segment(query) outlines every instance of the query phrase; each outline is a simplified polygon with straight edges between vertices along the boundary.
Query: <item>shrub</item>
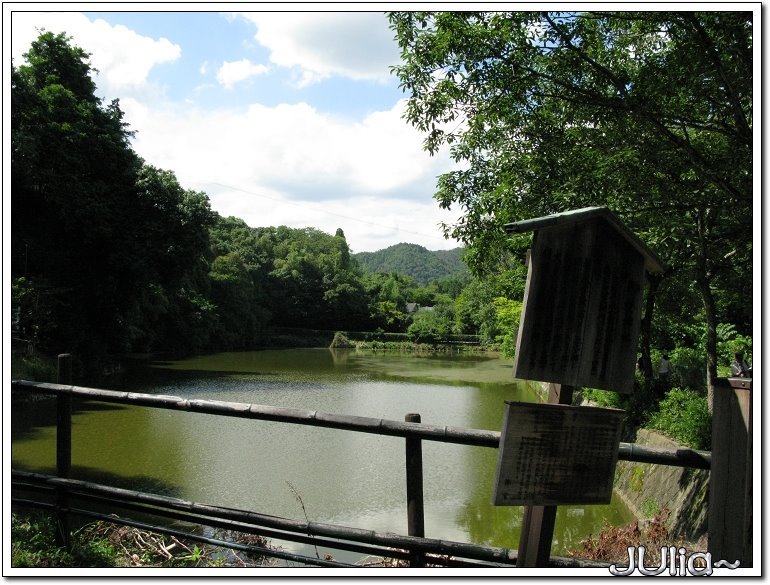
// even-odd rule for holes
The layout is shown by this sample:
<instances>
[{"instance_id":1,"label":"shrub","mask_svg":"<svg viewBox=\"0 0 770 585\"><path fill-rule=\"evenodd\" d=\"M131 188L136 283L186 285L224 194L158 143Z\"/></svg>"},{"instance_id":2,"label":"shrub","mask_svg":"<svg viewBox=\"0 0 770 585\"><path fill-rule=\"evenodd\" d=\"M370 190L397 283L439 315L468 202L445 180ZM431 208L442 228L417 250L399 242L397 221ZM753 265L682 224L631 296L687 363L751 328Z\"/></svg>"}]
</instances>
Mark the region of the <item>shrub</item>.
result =
<instances>
[{"instance_id":1,"label":"shrub","mask_svg":"<svg viewBox=\"0 0 770 585\"><path fill-rule=\"evenodd\" d=\"M12 355L11 360L12 379L18 379L33 380L40 382L56 382L57 378L57 364L54 358L37 353L33 353L28 355Z\"/></svg>"},{"instance_id":2,"label":"shrub","mask_svg":"<svg viewBox=\"0 0 770 585\"><path fill-rule=\"evenodd\" d=\"M641 511L645 518L652 518L661 512L660 508L657 502L652 498L648 497L643 500L640 505Z\"/></svg>"},{"instance_id":3,"label":"shrub","mask_svg":"<svg viewBox=\"0 0 770 585\"><path fill-rule=\"evenodd\" d=\"M354 348L355 344L351 342L347 335L343 332L337 330L329 347L332 348Z\"/></svg>"},{"instance_id":4,"label":"shrub","mask_svg":"<svg viewBox=\"0 0 770 585\"><path fill-rule=\"evenodd\" d=\"M438 343L447 337L451 332L452 321L441 307L437 306L432 310L423 310L419 311L414 315L413 320L407 331L409 339L417 343Z\"/></svg>"},{"instance_id":5,"label":"shrub","mask_svg":"<svg viewBox=\"0 0 770 585\"><path fill-rule=\"evenodd\" d=\"M689 389L672 388L664 399L660 402L658 411L652 414L647 427L663 433L678 442L696 449L709 449L711 441L711 419L706 398L697 392Z\"/></svg>"},{"instance_id":6,"label":"shrub","mask_svg":"<svg viewBox=\"0 0 770 585\"><path fill-rule=\"evenodd\" d=\"M600 407L621 409L625 411L623 427L623 440L633 440L637 428L645 426L651 415L657 408L658 398L661 394L657 379L649 382L636 378L633 390L630 394L621 394L616 392L597 389L583 389L581 396Z\"/></svg>"},{"instance_id":7,"label":"shrub","mask_svg":"<svg viewBox=\"0 0 770 585\"><path fill-rule=\"evenodd\" d=\"M639 527L639 522L635 521L623 526L605 526L595 539L592 534L580 544L583 548L567 552L569 556L586 559L610 562L620 562L628 559L628 547L644 544L648 548L650 555L646 557L645 564L649 561L649 566L654 566L660 562L660 547L669 545L671 540L666 524L670 511L666 509L658 513L643 529Z\"/></svg>"},{"instance_id":8,"label":"shrub","mask_svg":"<svg viewBox=\"0 0 770 585\"><path fill-rule=\"evenodd\" d=\"M731 375L730 364L732 364L735 353L742 352L746 361L751 365L752 363L752 348L753 342L752 337L738 334L734 325L730 324L719 324L717 328L718 342L717 346L718 356L718 365L719 375L725 377Z\"/></svg>"},{"instance_id":9,"label":"shrub","mask_svg":"<svg viewBox=\"0 0 770 585\"><path fill-rule=\"evenodd\" d=\"M706 381L706 357L705 352L702 348L678 347L669 353L672 366L671 384L675 386L691 388L704 388Z\"/></svg>"},{"instance_id":10,"label":"shrub","mask_svg":"<svg viewBox=\"0 0 770 585\"><path fill-rule=\"evenodd\" d=\"M589 388L584 388L582 392L583 397L593 403L600 407L615 408L625 408L622 397L619 393L605 390Z\"/></svg>"},{"instance_id":11,"label":"shrub","mask_svg":"<svg viewBox=\"0 0 770 585\"><path fill-rule=\"evenodd\" d=\"M11 566L20 568L97 567L221 567L225 566L244 567L265 566L271 562L260 549L275 548L262 536L229 530L215 529L211 536L227 542L256 547L251 550L239 550L213 545L200 545L185 538L181 540L175 537L108 522L98 521L82 526L72 533L70 552L57 546L55 540L55 517L47 512L34 511L30 513L11 513Z\"/></svg>"},{"instance_id":12,"label":"shrub","mask_svg":"<svg viewBox=\"0 0 770 585\"><path fill-rule=\"evenodd\" d=\"M106 567L115 566L119 554L107 539L80 538L77 532L73 539L71 552L55 546L55 522L52 516L45 513L36 512L28 515L11 514L11 566L29 568L74 567Z\"/></svg>"}]
</instances>

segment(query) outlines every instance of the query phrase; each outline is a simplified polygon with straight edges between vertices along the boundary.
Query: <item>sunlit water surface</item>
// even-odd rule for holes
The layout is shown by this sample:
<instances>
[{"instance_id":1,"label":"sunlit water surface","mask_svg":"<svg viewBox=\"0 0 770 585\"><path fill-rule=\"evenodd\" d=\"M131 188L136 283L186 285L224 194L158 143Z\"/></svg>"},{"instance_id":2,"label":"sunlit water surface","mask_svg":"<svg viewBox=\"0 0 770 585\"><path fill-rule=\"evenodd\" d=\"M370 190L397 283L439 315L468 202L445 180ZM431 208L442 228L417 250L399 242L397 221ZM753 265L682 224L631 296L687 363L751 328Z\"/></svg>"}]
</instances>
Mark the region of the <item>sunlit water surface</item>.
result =
<instances>
[{"instance_id":1,"label":"sunlit water surface","mask_svg":"<svg viewBox=\"0 0 770 585\"><path fill-rule=\"evenodd\" d=\"M296 519L333 523L385 532L407 533L404 455L404 439L338 430L137 407L93 403L76 405L73 420L73 477L172 495L194 501L245 509ZM210 399L295 408L404 421L406 413L420 413L423 423L500 431L505 401L538 401L532 389L511 379L511 361L495 357L454 354L418 355L408 353L318 349L297 349L223 353L132 368L112 388L200 399ZM523 508L491 505L498 450L423 441L425 536L495 546L518 548ZM14 467L51 473L55 470L55 414L50 403L14 408L12 455ZM580 540L608 525L620 525L633 519L628 509L614 497L611 505L558 508L552 553L560 555L579 547ZM315 555L313 548L281 543L284 548ZM336 559L356 560L357 554L332 552Z\"/></svg>"}]
</instances>

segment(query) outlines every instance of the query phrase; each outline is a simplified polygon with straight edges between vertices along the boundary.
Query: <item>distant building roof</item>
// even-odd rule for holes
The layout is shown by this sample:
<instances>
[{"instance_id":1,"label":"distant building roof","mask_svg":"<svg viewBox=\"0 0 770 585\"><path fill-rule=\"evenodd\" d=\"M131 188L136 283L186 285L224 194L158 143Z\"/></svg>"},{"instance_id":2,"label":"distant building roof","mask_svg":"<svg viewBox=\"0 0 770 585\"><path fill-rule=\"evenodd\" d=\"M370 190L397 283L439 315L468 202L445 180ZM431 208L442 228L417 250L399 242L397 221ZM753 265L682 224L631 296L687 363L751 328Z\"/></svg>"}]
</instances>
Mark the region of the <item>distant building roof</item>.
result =
<instances>
[{"instance_id":1,"label":"distant building roof","mask_svg":"<svg viewBox=\"0 0 770 585\"><path fill-rule=\"evenodd\" d=\"M626 226L622 223L612 211L605 207L589 207L507 224L503 227L507 233L522 233L558 225L563 225L600 217L604 219L609 223L644 257L646 270L650 272L663 272L667 269L665 263L640 239Z\"/></svg>"}]
</instances>

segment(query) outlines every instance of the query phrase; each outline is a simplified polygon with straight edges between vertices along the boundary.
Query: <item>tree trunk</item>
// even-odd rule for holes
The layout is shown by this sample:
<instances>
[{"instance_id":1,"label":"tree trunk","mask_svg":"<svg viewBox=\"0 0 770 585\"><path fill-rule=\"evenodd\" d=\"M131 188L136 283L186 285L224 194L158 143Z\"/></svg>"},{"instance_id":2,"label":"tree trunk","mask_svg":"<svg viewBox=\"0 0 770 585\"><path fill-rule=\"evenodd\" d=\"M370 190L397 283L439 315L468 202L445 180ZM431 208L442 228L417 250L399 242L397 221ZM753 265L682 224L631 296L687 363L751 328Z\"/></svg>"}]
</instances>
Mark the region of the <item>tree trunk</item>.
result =
<instances>
[{"instance_id":1,"label":"tree trunk","mask_svg":"<svg viewBox=\"0 0 770 585\"><path fill-rule=\"evenodd\" d=\"M652 367L650 346L651 342L651 333L652 321L658 289L664 275L656 274L648 274L648 287L645 301L645 305L640 327L640 344L641 356L639 366L644 379L648 382L652 380L654 375Z\"/></svg>"},{"instance_id":2,"label":"tree trunk","mask_svg":"<svg viewBox=\"0 0 770 585\"><path fill-rule=\"evenodd\" d=\"M714 382L717 377L717 326L714 300L707 276L698 274L696 278L701 294L703 300L706 319L706 354L707 358L706 381L707 386L709 411L711 412L713 408L713 404Z\"/></svg>"},{"instance_id":3,"label":"tree trunk","mask_svg":"<svg viewBox=\"0 0 770 585\"><path fill-rule=\"evenodd\" d=\"M709 412L713 412L714 392L714 384L717 377L717 319L714 299L710 284L711 280L708 269L708 258L705 243L707 239L704 234L705 230L703 212L699 211L697 215L699 249L697 255L695 271L696 282L702 297L706 322L706 337L705 346L707 359L706 368L706 381Z\"/></svg>"}]
</instances>

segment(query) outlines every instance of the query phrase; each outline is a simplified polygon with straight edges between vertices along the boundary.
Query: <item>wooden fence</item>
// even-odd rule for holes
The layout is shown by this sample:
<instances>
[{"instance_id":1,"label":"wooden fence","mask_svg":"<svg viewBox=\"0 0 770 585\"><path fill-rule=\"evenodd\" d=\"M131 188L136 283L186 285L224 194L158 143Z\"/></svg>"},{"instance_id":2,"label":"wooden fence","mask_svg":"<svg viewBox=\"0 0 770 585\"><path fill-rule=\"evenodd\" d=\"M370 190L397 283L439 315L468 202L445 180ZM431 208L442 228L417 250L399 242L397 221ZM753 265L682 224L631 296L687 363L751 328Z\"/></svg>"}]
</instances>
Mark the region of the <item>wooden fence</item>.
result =
<instances>
[{"instance_id":1,"label":"wooden fence","mask_svg":"<svg viewBox=\"0 0 770 585\"><path fill-rule=\"evenodd\" d=\"M421 441L425 440L499 449L501 432L422 424L418 414L408 413L403 421L333 414L299 409L209 400L189 400L174 396L146 394L26 381L12 381L12 390L19 392L41 392L55 395L57 402L57 476L12 470L13 503L43 507L56 511L60 544L68 547L71 517L76 516L100 519L176 535L183 533L168 526L147 524L139 519L146 515L260 535L264 537L405 560L413 567L430 565L469 567L509 567L517 565L517 550L428 538L424 536L423 469ZM241 510L181 500L176 498L123 489L70 478L72 429L71 424L72 401L74 397L86 400L314 426L405 438L408 535L399 535L315 522L303 522ZM618 457L622 460L706 469L711 468L711 453L687 449L670 450L649 448L634 444L620 443ZM195 533L184 532L186 538L312 565L327 566L355 566L335 561L294 554L284 551L227 543ZM550 556L549 567L576 567L607 566L603 563ZM127 516L104 515L98 511L105 505L127 511ZM31 491L50 494L47 498L21 496ZM58 379L66 381L68 374L66 361Z\"/></svg>"}]
</instances>

